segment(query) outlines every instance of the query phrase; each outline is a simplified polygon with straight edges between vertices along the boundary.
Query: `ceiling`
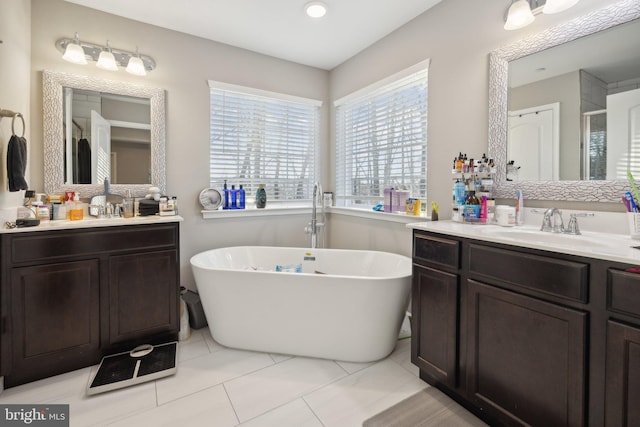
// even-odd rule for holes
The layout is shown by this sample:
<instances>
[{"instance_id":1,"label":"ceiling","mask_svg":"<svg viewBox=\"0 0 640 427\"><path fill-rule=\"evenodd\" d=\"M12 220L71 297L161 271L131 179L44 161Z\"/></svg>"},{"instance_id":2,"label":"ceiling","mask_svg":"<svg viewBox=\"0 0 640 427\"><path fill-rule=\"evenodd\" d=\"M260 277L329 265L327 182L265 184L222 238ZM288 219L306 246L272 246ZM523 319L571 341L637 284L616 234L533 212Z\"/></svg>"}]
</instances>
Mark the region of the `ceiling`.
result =
<instances>
[{"instance_id":1,"label":"ceiling","mask_svg":"<svg viewBox=\"0 0 640 427\"><path fill-rule=\"evenodd\" d=\"M310 66L328 70L332 69L437 4L443 0L323 0L328 8L327 14L321 19L308 18L304 11L304 6L309 0L111 0L65 0L70 2L157 26L193 35Z\"/></svg>"}]
</instances>

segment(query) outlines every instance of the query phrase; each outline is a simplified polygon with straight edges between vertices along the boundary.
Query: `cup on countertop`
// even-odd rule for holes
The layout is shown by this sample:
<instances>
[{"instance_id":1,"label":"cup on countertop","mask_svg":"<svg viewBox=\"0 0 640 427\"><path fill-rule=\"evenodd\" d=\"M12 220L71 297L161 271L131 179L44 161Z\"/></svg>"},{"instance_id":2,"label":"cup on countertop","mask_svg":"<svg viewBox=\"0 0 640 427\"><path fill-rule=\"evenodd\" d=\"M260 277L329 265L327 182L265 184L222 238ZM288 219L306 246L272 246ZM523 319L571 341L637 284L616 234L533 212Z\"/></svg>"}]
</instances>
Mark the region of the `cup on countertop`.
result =
<instances>
[{"instance_id":1,"label":"cup on countertop","mask_svg":"<svg viewBox=\"0 0 640 427\"><path fill-rule=\"evenodd\" d=\"M633 239L640 240L640 213L632 212L627 212L627 216L629 227L630 237Z\"/></svg>"}]
</instances>

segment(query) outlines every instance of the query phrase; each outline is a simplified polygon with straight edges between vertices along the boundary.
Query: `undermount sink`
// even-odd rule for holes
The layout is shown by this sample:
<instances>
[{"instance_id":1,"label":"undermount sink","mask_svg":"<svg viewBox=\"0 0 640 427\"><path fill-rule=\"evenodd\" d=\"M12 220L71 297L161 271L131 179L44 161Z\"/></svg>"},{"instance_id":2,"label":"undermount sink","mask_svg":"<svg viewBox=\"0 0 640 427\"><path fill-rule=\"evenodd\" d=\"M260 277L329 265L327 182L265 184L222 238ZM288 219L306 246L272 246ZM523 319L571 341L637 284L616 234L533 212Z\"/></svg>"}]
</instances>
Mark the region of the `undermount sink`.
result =
<instances>
[{"instance_id":1,"label":"undermount sink","mask_svg":"<svg viewBox=\"0 0 640 427\"><path fill-rule=\"evenodd\" d=\"M515 239L532 243L561 245L575 247L595 247L604 248L614 246L615 242L610 242L605 238L598 238L593 236L581 235L576 235L561 233L544 232L539 230L532 229L510 228L503 228L497 229L493 227L483 230L483 234L499 238Z\"/></svg>"}]
</instances>

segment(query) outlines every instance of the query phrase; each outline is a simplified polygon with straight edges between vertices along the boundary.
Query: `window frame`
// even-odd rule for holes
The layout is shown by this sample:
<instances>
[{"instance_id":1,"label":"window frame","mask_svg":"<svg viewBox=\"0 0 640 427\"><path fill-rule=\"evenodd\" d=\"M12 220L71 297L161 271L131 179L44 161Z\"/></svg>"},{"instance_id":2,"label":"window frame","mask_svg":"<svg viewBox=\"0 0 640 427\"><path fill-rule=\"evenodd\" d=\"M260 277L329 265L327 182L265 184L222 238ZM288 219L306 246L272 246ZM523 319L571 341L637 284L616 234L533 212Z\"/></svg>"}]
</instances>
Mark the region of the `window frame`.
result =
<instances>
[{"instance_id":1,"label":"window frame","mask_svg":"<svg viewBox=\"0 0 640 427\"><path fill-rule=\"evenodd\" d=\"M211 187L222 189L225 179L229 188L243 184L246 191L247 208L250 208L258 183L266 183L269 202L283 205L292 204L298 204L310 201L314 183L318 181L320 168L320 111L323 101L275 92L213 80L208 80L209 90L209 179ZM256 103L255 110L270 103L277 103L286 110L296 108L310 108L307 112L312 123L308 125L311 132L307 137L312 147L307 144L304 148L311 151L313 155L311 175L304 178L303 197L288 197L286 191L279 197L274 190L280 180L290 181L292 178L269 178L265 176L255 177L225 176L214 174L214 136L214 96L221 94L231 94L235 97L242 97L249 105L252 101ZM273 150L261 154L261 161L265 161L263 155L274 156ZM286 158L282 151L276 151L275 155ZM237 149L237 155L241 153L241 149ZM220 150L220 143L215 149ZM282 129L288 129L284 125Z\"/></svg>"},{"instance_id":2,"label":"window frame","mask_svg":"<svg viewBox=\"0 0 640 427\"><path fill-rule=\"evenodd\" d=\"M347 170L354 161L340 158L350 151L347 147L349 143L345 141L347 129L340 129L344 124L344 118L340 116L345 108L353 109L358 105L364 105L372 102L378 98L395 92L399 93L403 88L398 84L406 79L423 73L425 95L423 132L424 136L421 151L424 161L418 169L425 172L419 175L412 174L413 179L421 180L424 184L414 188L410 188L413 197L426 200L427 194L427 154L428 136L427 132L428 102L428 74L430 59L427 59L365 87L335 101L335 131L336 135L335 156L336 202L338 206L349 207L369 207L383 201L383 189L394 184L383 182L383 177L378 177L379 185L379 195L359 195L349 190L348 182L354 178L352 172L350 178ZM387 144L384 148L389 148L391 144ZM376 122L368 121L369 125ZM342 172L340 168L346 168ZM345 182L340 182L343 178Z\"/></svg>"}]
</instances>

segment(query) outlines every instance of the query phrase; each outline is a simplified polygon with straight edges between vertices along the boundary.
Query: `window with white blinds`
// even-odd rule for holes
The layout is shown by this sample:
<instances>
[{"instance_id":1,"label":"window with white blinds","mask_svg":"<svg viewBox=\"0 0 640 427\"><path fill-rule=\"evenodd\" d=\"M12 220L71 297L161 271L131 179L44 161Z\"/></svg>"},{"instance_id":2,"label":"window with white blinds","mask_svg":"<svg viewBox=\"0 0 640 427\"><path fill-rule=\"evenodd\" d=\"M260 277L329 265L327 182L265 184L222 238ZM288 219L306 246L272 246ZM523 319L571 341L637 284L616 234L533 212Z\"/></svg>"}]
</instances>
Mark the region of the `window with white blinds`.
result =
<instances>
[{"instance_id":1,"label":"window with white blinds","mask_svg":"<svg viewBox=\"0 0 640 427\"><path fill-rule=\"evenodd\" d=\"M320 101L263 91L209 80L210 92L210 186L221 189L226 179L229 188L243 186L249 199L255 195L259 184L265 184L269 201L294 201L311 200L313 185L316 180Z\"/></svg>"},{"instance_id":2,"label":"window with white blinds","mask_svg":"<svg viewBox=\"0 0 640 427\"><path fill-rule=\"evenodd\" d=\"M336 199L339 204L347 206L370 206L382 202L384 187L407 188L411 193L411 197L426 199L427 107L428 59L404 71L344 98L336 102Z\"/></svg>"}]
</instances>

